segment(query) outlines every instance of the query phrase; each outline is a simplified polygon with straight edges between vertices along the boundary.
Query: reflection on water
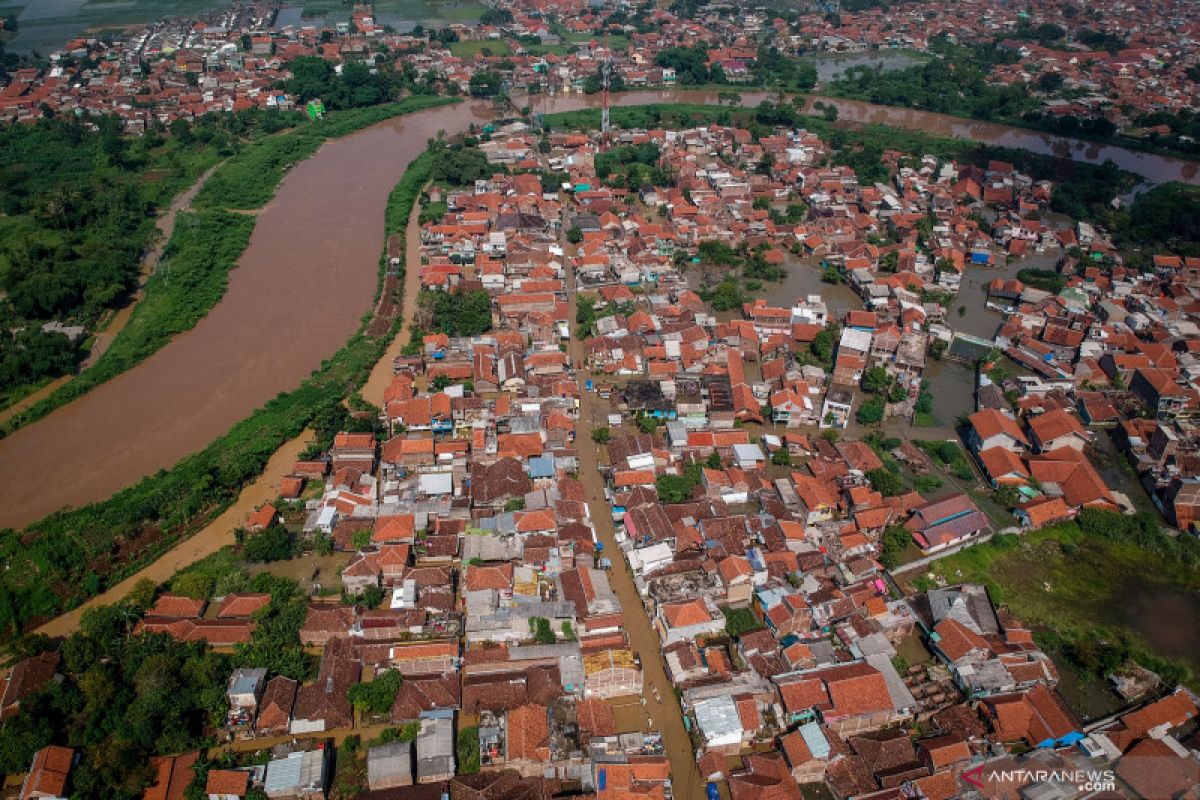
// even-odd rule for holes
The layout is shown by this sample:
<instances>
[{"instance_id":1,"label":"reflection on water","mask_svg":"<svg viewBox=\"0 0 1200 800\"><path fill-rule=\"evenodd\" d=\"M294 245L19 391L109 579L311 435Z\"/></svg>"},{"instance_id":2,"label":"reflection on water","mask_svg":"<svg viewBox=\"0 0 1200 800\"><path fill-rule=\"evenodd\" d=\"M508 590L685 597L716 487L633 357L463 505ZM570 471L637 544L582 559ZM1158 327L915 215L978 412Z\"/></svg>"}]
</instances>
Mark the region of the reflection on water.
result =
<instances>
[{"instance_id":1,"label":"reflection on water","mask_svg":"<svg viewBox=\"0 0 1200 800\"><path fill-rule=\"evenodd\" d=\"M917 53L897 50L895 51L880 51L846 54L826 54L808 60L816 67L818 79L823 82L839 79L851 68L862 66L887 72L908 68L923 63L926 59Z\"/></svg>"}]
</instances>

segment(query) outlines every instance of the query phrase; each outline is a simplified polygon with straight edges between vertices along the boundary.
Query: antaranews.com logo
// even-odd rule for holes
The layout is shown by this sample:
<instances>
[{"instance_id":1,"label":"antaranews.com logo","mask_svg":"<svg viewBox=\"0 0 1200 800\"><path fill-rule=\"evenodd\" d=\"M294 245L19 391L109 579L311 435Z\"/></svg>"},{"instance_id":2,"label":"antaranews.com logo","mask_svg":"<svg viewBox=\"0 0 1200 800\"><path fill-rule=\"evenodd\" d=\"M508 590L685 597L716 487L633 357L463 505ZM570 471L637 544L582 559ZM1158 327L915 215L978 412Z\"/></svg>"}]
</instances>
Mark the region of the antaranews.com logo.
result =
<instances>
[{"instance_id":1,"label":"antaranews.com logo","mask_svg":"<svg viewBox=\"0 0 1200 800\"><path fill-rule=\"evenodd\" d=\"M1111 769L1055 769L1019 767L989 768L985 765L980 765L962 773L961 778L968 784L986 794L990 789L998 792L1005 787L1016 787L1049 783L1056 783L1073 787L1080 792L1116 791L1116 775Z\"/></svg>"}]
</instances>

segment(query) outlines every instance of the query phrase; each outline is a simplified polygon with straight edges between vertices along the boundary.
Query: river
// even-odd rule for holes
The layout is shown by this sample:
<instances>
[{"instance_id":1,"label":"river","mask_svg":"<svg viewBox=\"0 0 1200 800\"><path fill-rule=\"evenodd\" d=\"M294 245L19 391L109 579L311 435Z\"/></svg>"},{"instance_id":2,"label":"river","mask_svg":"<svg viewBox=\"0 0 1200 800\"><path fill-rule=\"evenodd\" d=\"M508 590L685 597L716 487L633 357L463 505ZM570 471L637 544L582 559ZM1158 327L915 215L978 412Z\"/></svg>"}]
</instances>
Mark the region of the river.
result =
<instances>
[{"instance_id":1,"label":"river","mask_svg":"<svg viewBox=\"0 0 1200 800\"><path fill-rule=\"evenodd\" d=\"M293 389L357 329L361 315L371 308L384 232L383 212L388 194L410 161L440 129L453 134L491 115L489 103L462 103L393 119L326 145L288 173L273 201L260 213L249 247L232 273L225 296L205 319L142 363L0 442L0 525L22 526L63 507L97 501L202 447L279 392ZM850 101L836 102L843 118L976 138L991 143L1053 153L1063 139L1020 129ZM1198 182L1197 163L1086 143L1066 144L1064 153L1092 161L1107 157L1154 182L1177 180ZM613 98L617 106L664 102L717 103L714 91L665 90L624 93ZM547 113L596 106L599 96L530 97L536 112ZM769 94L747 91L742 103L754 106Z\"/></svg>"}]
</instances>

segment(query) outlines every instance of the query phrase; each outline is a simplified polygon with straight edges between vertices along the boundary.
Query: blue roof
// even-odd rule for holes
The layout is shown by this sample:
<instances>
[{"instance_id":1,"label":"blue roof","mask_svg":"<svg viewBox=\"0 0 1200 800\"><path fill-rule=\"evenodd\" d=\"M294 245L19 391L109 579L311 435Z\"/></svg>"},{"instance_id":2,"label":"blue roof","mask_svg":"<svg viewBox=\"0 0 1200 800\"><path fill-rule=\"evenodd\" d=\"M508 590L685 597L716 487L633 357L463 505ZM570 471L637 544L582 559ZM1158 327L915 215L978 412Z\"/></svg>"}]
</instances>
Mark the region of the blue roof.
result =
<instances>
[{"instance_id":1,"label":"blue roof","mask_svg":"<svg viewBox=\"0 0 1200 800\"><path fill-rule=\"evenodd\" d=\"M555 475L554 460L553 456L537 456L528 459L531 478L553 478Z\"/></svg>"},{"instance_id":2,"label":"blue roof","mask_svg":"<svg viewBox=\"0 0 1200 800\"><path fill-rule=\"evenodd\" d=\"M831 751L830 744L821 731L819 725L814 721L800 726L798 730L810 752L816 759L823 759L828 757Z\"/></svg>"}]
</instances>

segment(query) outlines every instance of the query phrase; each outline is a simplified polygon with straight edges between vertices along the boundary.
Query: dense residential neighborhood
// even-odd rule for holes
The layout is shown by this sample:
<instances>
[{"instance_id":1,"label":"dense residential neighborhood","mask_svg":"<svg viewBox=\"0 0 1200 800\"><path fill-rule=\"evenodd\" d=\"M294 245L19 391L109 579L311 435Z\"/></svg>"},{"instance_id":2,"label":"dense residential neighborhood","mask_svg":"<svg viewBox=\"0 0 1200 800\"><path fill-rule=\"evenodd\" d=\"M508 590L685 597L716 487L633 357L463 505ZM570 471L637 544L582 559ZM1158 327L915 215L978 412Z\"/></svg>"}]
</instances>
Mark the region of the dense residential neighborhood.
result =
<instances>
[{"instance_id":1,"label":"dense residential neighborhood","mask_svg":"<svg viewBox=\"0 0 1200 800\"><path fill-rule=\"evenodd\" d=\"M696 796L706 784L733 797L803 797L801 787L822 782L835 797L955 797L1008 768L1102 770L1130 797L1168 797L1197 784L1196 694L1130 662L1116 668L1130 712L1083 720L1057 690L1063 673L1024 624L979 584L909 579L938 559L998 535L1013 537L1088 513L1128 514L1153 499L1170 523L1189 529L1199 497L1189 418L1196 408L1190 261L1162 254L1151 274L1084 266L1055 293L996 278L971 313L1001 297L1009 313L990 338L956 331L955 296L965 274L1012 255L1015 240L1070 263L1112 253L1103 234L1079 224L1037 222L1056 188L998 162L984 168L888 152L889 179L863 186L850 168L828 166L828 144L803 129L777 128L767 136L730 126L550 133L513 121L494 128L478 145L442 144L447 176L428 186L410 232L419 251L419 325L394 365L381 408L354 411L356 423L294 465L276 500L245 519L242 549L249 560L292 563L251 555L279 536L307 541L322 565L299 574L311 594L292 634L316 659L315 669L284 675L277 666L233 668L216 740L231 757L205 768L208 797L401 797L542 794ZM276 600L271 591L188 592L179 580L148 604L133 629L244 656L265 636ZM919 437L931 363L978 378L961 441ZM20 797L63 797L77 753L59 744L37 751ZM2 692L6 716L53 680L61 661L52 649L17 663ZM753 298L791 269L832 281L855 302L834 312L821 293ZM162 753L147 798L178 796L199 754ZM1110 488L1091 460L1097 437L1110 435L1141 480ZM707 280L720 263L743 266L749 281Z\"/></svg>"},{"instance_id":2,"label":"dense residential neighborhood","mask_svg":"<svg viewBox=\"0 0 1200 800\"><path fill-rule=\"evenodd\" d=\"M739 84L761 86L801 55L905 50L940 64L950 49L995 41L1015 58L988 66L995 87L1038 87L1038 114L1101 120L1146 144L1187 144L1180 130L1147 130L1148 114L1193 120L1200 86L1196 4L1159 2L1132 27L1129 4L849 3L785 11L681 2L665 7L567 0L516 0L489 7L481 21L397 32L361 4L332 26L265 2L70 41L42 67L14 69L0 95L0 121L120 118L124 134L183 133L204 114L275 109L317 117L349 107L313 88L370 90L499 98L466 133L430 136L409 207L390 196L379 307L396 300L377 397L356 376L297 427L287 461L220 545L149 581L129 563L117 604L89 604L61 638L23 631L17 613L0 674L0 763L13 767L0 798L491 800L801 800L805 798L1196 798L1200 787L1200 687L1196 682L1194 577L1200 546L1200 256L1179 237L1143 252L1092 208L1130 206L1133 195L1076 202L1094 172L1046 171L1046 160L886 145L776 94L733 115ZM666 105L611 123L610 89L722 84L715 113ZM518 109L508 95L603 93L602 125ZM89 588L149 526L131 526L108 552L56 552L54 559L88 561ZM811 90L814 78L790 75L774 87ZM190 521L191 508L156 508L157 518Z\"/></svg>"}]
</instances>

